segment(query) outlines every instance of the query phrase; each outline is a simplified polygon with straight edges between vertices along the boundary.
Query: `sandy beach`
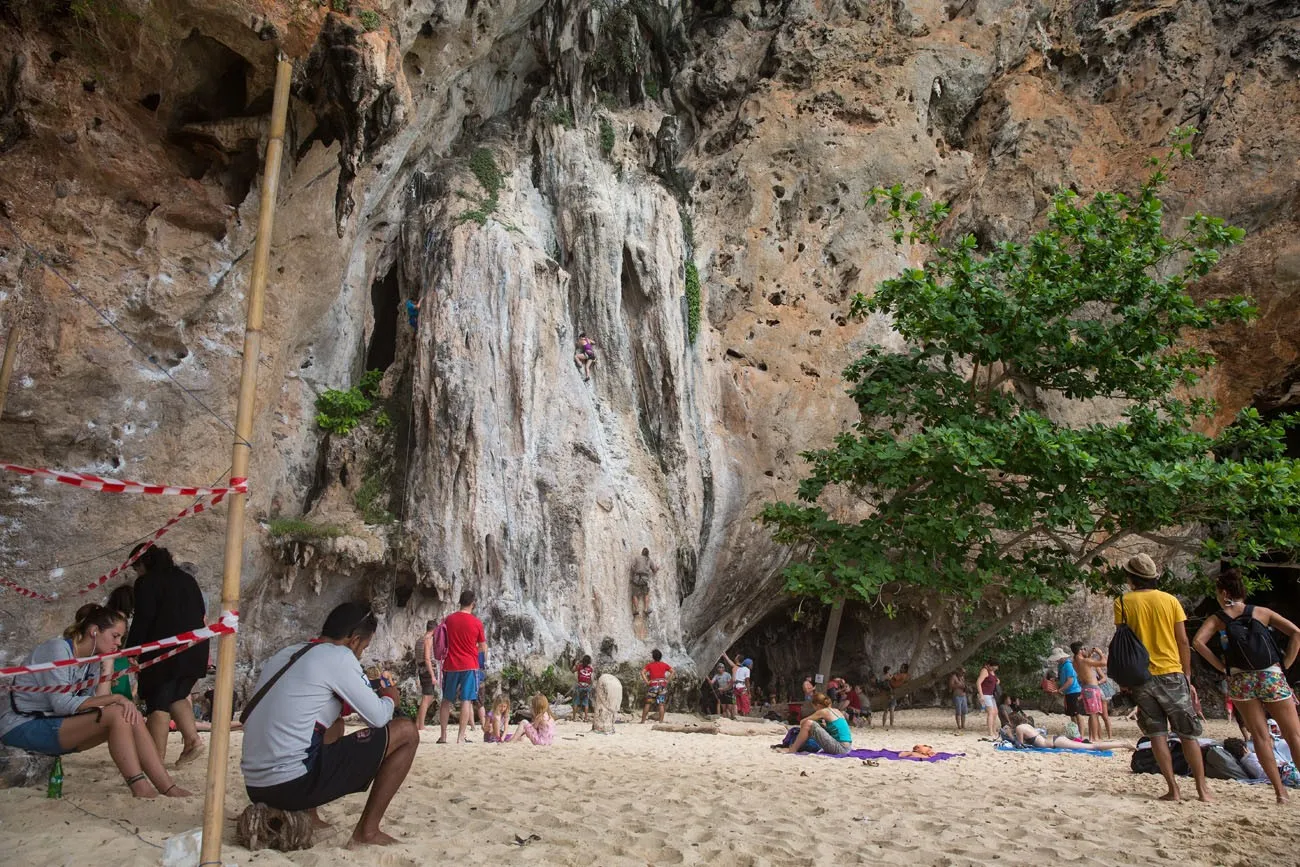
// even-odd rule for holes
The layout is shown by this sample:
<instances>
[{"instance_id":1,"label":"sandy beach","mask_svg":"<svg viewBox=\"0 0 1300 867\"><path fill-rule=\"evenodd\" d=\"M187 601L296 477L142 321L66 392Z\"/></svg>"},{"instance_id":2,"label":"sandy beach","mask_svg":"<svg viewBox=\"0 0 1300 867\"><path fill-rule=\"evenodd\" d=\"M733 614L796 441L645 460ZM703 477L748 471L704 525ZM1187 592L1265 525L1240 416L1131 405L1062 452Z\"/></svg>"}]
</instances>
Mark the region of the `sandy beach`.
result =
<instances>
[{"instance_id":1,"label":"sandy beach","mask_svg":"<svg viewBox=\"0 0 1300 867\"><path fill-rule=\"evenodd\" d=\"M312 850L283 854L267 850L253 853L236 845L229 830L223 854L227 865L424 865L440 862L569 865L723 864L729 867L847 863L946 865L1054 863L1089 864L1276 865L1296 863L1300 791L1286 807L1275 806L1270 787L1211 781L1217 803L1158 804L1159 777L1129 773L1127 752L1110 757L995 752L978 727L958 736L948 713L929 709L899 712L895 730L854 729L856 747L903 749L920 742L966 756L937 764L885 760L871 767L859 760L783 755L770 750L782 727L758 722L749 728L773 734L731 736L655 732L650 724L619 724L616 735L591 734L588 725L562 721L552 748L493 744L435 745L436 730L428 729L411 773L389 812L385 829L402 840L398 846L352 851L342 848L366 796L352 796L321 811L336 827L318 836ZM201 825L202 799L138 801L129 796L103 748L65 758L64 800L50 802L42 789L0 791L0 846L6 865L158 865L165 838ZM236 758L232 758L227 801L229 825L247 803ZM201 793L204 763L179 771L181 784ZM1218 739L1236 732L1229 723L1211 722L1206 733ZM1117 721L1116 737L1137 738L1136 724ZM669 722L698 722L697 717L669 714ZM1053 715L1049 725L1058 732L1065 718ZM180 748L173 737L171 759Z\"/></svg>"}]
</instances>

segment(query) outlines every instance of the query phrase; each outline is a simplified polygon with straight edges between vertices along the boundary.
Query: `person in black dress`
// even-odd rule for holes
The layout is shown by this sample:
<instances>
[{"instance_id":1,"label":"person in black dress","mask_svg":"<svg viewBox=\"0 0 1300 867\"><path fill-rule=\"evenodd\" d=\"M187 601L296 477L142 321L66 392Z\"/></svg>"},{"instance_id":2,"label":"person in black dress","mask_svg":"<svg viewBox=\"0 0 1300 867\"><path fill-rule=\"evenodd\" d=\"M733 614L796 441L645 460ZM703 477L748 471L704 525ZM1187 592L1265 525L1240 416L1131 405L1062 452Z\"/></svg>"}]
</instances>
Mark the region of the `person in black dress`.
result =
<instances>
[{"instance_id":1,"label":"person in black dress","mask_svg":"<svg viewBox=\"0 0 1300 867\"><path fill-rule=\"evenodd\" d=\"M190 573L176 565L167 549L153 545L133 564L138 576L134 586L136 606L127 641L132 646L204 627L206 603L198 583ZM141 670L137 676L139 696L146 704L147 725L160 757L165 761L169 721L174 720L185 740L177 765L197 759L203 751L197 732L190 695L197 681L207 674L209 649L206 640L171 658ZM161 651L142 655L142 663L160 655Z\"/></svg>"}]
</instances>

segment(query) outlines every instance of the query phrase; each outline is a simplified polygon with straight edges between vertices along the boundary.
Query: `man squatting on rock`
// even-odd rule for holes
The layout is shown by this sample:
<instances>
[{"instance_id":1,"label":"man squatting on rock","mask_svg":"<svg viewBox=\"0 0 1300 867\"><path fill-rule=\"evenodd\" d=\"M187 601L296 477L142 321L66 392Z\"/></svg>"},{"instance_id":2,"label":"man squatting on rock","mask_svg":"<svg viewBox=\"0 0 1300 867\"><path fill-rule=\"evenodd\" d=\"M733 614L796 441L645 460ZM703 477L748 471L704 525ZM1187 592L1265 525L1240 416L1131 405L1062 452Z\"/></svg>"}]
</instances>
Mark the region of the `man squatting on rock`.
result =
<instances>
[{"instance_id":1,"label":"man squatting on rock","mask_svg":"<svg viewBox=\"0 0 1300 867\"><path fill-rule=\"evenodd\" d=\"M286 647L266 661L245 714L242 768L249 800L287 811L310 811L317 826L324 826L315 809L346 795L371 789L349 844L391 844L397 840L379 829L381 818L410 769L419 741L413 720L393 717L400 698L394 686L382 681L375 695L359 661L377 629L377 619L367 606L346 602L329 613L318 639ZM343 737L342 714L345 701L370 727Z\"/></svg>"}]
</instances>

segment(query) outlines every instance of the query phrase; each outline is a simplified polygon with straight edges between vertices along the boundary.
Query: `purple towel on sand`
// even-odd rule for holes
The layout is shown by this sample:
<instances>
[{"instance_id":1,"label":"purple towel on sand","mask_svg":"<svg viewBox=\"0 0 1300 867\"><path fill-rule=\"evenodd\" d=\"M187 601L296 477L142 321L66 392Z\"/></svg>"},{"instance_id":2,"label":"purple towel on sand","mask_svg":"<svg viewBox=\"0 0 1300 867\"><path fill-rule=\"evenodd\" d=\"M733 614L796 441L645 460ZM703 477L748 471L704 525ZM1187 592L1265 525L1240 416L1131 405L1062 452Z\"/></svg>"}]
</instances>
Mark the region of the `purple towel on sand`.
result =
<instances>
[{"instance_id":1,"label":"purple towel on sand","mask_svg":"<svg viewBox=\"0 0 1300 867\"><path fill-rule=\"evenodd\" d=\"M856 749L843 754L833 756L823 753L815 754L831 758L883 759L894 760L935 762L965 755L963 753L946 753L938 752L933 756L928 758L902 757L898 751L886 750Z\"/></svg>"}]
</instances>

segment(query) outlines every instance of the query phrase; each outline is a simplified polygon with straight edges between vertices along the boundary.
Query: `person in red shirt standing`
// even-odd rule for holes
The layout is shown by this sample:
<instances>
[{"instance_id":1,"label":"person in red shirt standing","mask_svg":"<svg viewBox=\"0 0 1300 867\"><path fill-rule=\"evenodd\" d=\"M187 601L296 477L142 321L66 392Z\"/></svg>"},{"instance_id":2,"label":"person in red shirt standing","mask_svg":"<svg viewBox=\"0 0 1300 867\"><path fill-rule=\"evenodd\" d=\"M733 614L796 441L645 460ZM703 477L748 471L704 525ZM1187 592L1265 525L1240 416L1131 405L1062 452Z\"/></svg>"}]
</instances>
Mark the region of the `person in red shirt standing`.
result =
<instances>
[{"instance_id":1,"label":"person in red shirt standing","mask_svg":"<svg viewBox=\"0 0 1300 867\"><path fill-rule=\"evenodd\" d=\"M479 653L486 653L487 646L483 624L472 612L476 602L475 592L466 589L459 595L460 610L445 617L448 651L444 666L442 685L442 698L439 709L441 733L437 743L445 744L452 702L460 701L458 744L466 742L466 731L473 714L473 704L478 698Z\"/></svg>"},{"instance_id":2,"label":"person in red shirt standing","mask_svg":"<svg viewBox=\"0 0 1300 867\"><path fill-rule=\"evenodd\" d=\"M652 652L652 661L643 668L641 675L647 686L646 696L641 723L645 722L648 716L652 702L658 705L657 721L663 723L666 707L668 683L671 679L673 670L671 666L662 661L662 652L655 648Z\"/></svg>"}]
</instances>

